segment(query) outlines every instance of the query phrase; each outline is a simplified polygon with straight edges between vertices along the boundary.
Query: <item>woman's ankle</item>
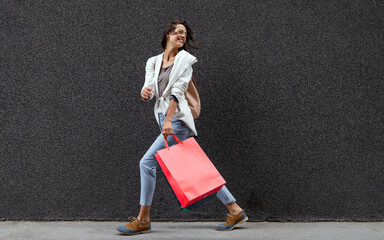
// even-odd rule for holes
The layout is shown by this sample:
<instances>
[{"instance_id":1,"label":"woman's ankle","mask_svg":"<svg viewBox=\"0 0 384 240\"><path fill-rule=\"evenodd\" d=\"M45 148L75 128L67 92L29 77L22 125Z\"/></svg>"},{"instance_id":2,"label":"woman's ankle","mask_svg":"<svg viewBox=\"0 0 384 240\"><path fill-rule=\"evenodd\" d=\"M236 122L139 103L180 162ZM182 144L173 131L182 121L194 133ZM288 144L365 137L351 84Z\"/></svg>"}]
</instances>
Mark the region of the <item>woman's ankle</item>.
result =
<instances>
[{"instance_id":1,"label":"woman's ankle","mask_svg":"<svg viewBox=\"0 0 384 240\"><path fill-rule=\"evenodd\" d=\"M150 221L150 210L151 206L141 206L140 209L140 211L137 218L140 222L144 223L148 223L146 222Z\"/></svg>"},{"instance_id":2,"label":"woman's ankle","mask_svg":"<svg viewBox=\"0 0 384 240\"><path fill-rule=\"evenodd\" d=\"M148 217L142 217L138 216L137 219L142 223L146 223L150 221L150 218Z\"/></svg>"},{"instance_id":3,"label":"woman's ankle","mask_svg":"<svg viewBox=\"0 0 384 240\"><path fill-rule=\"evenodd\" d=\"M236 202L232 202L234 203L227 204L226 206L228 210L231 215L235 215L239 214L242 210L243 209L239 207L241 206L238 206Z\"/></svg>"}]
</instances>

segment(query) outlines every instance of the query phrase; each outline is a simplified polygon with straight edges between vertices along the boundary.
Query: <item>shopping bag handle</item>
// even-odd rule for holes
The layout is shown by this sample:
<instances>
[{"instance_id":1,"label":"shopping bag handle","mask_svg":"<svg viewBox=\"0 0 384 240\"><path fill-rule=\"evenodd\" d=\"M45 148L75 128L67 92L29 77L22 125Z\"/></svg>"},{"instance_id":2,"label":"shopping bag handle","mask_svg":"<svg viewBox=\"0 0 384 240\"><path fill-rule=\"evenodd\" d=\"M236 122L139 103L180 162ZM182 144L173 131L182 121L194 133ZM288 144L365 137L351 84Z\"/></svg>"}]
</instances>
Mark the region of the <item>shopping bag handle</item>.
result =
<instances>
[{"instance_id":1,"label":"shopping bag handle","mask_svg":"<svg viewBox=\"0 0 384 240\"><path fill-rule=\"evenodd\" d=\"M164 134L163 133L165 145L168 150L169 150L169 146L168 145L167 140ZM172 135L177 142L182 144L182 141L180 140L172 133Z\"/></svg>"}]
</instances>

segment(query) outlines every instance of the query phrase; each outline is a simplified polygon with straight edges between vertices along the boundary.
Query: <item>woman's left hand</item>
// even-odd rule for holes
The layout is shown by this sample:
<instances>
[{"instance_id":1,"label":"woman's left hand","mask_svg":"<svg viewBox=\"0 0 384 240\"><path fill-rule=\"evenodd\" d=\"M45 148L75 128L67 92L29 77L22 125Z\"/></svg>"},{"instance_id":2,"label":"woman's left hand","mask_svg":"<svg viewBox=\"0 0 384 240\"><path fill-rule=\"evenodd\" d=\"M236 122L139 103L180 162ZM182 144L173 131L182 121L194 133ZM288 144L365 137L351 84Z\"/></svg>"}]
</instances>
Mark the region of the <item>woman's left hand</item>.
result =
<instances>
[{"instance_id":1,"label":"woman's left hand","mask_svg":"<svg viewBox=\"0 0 384 240\"><path fill-rule=\"evenodd\" d=\"M164 136L166 137L172 135L173 131L172 126L172 122L170 121L165 121L163 125L162 131Z\"/></svg>"}]
</instances>

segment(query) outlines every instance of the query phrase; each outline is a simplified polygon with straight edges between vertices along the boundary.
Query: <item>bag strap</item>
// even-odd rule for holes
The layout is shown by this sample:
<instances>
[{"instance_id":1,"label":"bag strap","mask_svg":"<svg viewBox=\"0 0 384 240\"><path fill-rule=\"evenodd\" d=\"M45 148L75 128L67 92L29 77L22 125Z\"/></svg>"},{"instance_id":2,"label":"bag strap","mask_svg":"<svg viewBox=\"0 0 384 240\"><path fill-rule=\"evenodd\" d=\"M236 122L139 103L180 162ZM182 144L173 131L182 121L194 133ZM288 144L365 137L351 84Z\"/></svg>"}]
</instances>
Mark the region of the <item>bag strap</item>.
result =
<instances>
[{"instance_id":1,"label":"bag strap","mask_svg":"<svg viewBox=\"0 0 384 240\"><path fill-rule=\"evenodd\" d=\"M168 150L169 150L169 146L168 145L167 140L164 134L163 133L165 145ZM179 139L172 133L172 135L177 142L183 144L183 142Z\"/></svg>"}]
</instances>

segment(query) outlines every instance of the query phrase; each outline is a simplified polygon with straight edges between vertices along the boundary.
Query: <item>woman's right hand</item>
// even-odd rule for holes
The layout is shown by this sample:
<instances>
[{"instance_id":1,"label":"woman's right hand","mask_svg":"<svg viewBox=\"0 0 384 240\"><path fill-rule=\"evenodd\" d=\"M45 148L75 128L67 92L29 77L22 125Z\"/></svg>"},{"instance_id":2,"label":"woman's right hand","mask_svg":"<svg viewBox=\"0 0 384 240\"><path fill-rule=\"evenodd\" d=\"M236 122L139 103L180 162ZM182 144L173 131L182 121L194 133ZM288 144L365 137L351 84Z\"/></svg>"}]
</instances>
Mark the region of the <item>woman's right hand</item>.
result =
<instances>
[{"instance_id":1,"label":"woman's right hand","mask_svg":"<svg viewBox=\"0 0 384 240\"><path fill-rule=\"evenodd\" d=\"M147 100L152 96L152 92L153 88L151 87L145 87L141 93L141 97L146 100Z\"/></svg>"}]
</instances>

